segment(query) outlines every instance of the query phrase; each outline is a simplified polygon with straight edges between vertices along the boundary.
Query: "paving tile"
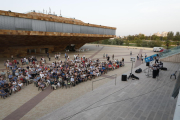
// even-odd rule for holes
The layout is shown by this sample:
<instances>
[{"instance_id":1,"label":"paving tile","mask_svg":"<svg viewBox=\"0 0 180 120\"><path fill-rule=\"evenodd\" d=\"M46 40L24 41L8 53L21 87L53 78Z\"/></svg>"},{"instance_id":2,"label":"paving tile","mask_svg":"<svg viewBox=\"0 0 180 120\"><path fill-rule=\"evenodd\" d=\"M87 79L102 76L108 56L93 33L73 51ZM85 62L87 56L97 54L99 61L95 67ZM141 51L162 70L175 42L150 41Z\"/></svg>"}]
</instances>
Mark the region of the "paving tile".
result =
<instances>
[{"instance_id":1,"label":"paving tile","mask_svg":"<svg viewBox=\"0 0 180 120\"><path fill-rule=\"evenodd\" d=\"M156 113L157 112L151 111L148 117L147 116L147 120L153 120Z\"/></svg>"},{"instance_id":2,"label":"paving tile","mask_svg":"<svg viewBox=\"0 0 180 120\"><path fill-rule=\"evenodd\" d=\"M134 117L137 118L139 118L141 115L143 111L142 110L138 110L138 111L135 115Z\"/></svg>"}]
</instances>

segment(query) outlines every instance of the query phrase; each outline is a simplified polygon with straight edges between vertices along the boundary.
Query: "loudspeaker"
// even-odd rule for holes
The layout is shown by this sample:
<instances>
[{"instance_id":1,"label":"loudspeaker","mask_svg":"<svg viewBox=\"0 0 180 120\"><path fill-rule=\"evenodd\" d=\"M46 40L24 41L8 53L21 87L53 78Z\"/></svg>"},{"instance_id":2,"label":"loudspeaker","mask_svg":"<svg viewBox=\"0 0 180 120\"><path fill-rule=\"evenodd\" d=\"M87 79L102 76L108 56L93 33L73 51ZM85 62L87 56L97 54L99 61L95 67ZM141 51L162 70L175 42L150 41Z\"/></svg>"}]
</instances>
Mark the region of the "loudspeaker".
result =
<instances>
[{"instance_id":1,"label":"loudspeaker","mask_svg":"<svg viewBox=\"0 0 180 120\"><path fill-rule=\"evenodd\" d=\"M126 74L122 74L121 80L123 81L127 81L127 75Z\"/></svg>"},{"instance_id":2,"label":"loudspeaker","mask_svg":"<svg viewBox=\"0 0 180 120\"><path fill-rule=\"evenodd\" d=\"M149 66L149 62L146 62L146 66Z\"/></svg>"}]
</instances>

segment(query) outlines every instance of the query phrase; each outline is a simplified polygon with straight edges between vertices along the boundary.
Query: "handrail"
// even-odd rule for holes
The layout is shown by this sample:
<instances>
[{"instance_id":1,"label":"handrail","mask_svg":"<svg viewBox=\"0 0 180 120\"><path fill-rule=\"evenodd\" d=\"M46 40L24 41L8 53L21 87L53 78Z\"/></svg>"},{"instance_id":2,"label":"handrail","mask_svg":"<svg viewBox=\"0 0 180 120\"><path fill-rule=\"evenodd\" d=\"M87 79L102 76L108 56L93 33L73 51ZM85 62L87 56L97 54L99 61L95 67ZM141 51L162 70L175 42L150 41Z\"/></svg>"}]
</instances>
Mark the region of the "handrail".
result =
<instances>
[{"instance_id":1,"label":"handrail","mask_svg":"<svg viewBox=\"0 0 180 120\"><path fill-rule=\"evenodd\" d=\"M104 79L109 78L113 76L115 76L115 84L116 86L116 82L117 74L115 74L110 76L109 76L105 78L97 79L99 80L92 81L92 92L93 90L93 83Z\"/></svg>"},{"instance_id":2,"label":"handrail","mask_svg":"<svg viewBox=\"0 0 180 120\"><path fill-rule=\"evenodd\" d=\"M160 53L159 52L159 57L162 58L167 57L171 55L173 55L179 53L180 53L180 46L178 46L173 48L172 48L164 51Z\"/></svg>"}]
</instances>

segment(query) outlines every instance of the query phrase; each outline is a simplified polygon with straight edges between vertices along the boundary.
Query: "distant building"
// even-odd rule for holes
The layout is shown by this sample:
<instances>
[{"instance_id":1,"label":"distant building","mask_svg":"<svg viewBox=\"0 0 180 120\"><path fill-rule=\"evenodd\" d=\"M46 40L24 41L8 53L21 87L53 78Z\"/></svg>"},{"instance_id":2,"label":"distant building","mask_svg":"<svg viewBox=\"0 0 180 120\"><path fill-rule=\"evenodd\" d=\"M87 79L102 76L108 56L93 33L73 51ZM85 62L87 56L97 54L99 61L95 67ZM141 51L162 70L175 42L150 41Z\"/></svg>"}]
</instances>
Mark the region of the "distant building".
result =
<instances>
[{"instance_id":1,"label":"distant building","mask_svg":"<svg viewBox=\"0 0 180 120\"><path fill-rule=\"evenodd\" d=\"M168 32L162 32L161 36L163 37L167 37Z\"/></svg>"},{"instance_id":2,"label":"distant building","mask_svg":"<svg viewBox=\"0 0 180 120\"><path fill-rule=\"evenodd\" d=\"M167 37L168 32L162 32L162 33L161 35L159 32L152 34L160 37Z\"/></svg>"}]
</instances>

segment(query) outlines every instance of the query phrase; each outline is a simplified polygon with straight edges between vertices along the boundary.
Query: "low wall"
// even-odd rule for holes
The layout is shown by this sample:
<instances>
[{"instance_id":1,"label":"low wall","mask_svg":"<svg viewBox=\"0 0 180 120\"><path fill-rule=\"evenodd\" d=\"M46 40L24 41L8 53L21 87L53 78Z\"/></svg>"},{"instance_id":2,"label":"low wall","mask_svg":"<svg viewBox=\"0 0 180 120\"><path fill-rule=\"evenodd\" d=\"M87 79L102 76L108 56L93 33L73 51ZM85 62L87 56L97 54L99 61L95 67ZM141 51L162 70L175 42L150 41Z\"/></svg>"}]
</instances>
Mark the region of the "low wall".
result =
<instances>
[{"instance_id":1,"label":"low wall","mask_svg":"<svg viewBox=\"0 0 180 120\"><path fill-rule=\"evenodd\" d=\"M137 49L150 50L154 51L153 50L153 48L142 47L128 46L123 46L115 45L111 45L97 44L87 44L90 45L100 45L104 46L117 47L127 48L134 49L132 48Z\"/></svg>"},{"instance_id":2,"label":"low wall","mask_svg":"<svg viewBox=\"0 0 180 120\"><path fill-rule=\"evenodd\" d=\"M180 62L180 53L170 56L160 59L161 61L168 62Z\"/></svg>"}]
</instances>

